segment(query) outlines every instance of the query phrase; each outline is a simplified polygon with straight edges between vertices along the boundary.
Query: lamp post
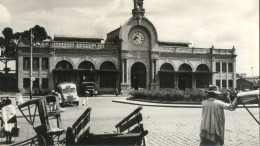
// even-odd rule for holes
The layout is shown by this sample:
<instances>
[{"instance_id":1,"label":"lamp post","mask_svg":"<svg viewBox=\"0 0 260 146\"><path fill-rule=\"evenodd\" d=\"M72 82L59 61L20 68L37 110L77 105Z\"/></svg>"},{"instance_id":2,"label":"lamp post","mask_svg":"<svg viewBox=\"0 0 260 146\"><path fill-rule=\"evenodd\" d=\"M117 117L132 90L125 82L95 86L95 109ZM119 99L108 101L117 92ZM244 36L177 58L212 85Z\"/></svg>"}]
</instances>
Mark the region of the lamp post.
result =
<instances>
[{"instance_id":1,"label":"lamp post","mask_svg":"<svg viewBox=\"0 0 260 146\"><path fill-rule=\"evenodd\" d=\"M33 48L33 39L32 28L31 30L31 34L30 35L31 39L30 46L30 99L32 99L32 91L33 83L32 68L33 62L32 64L33 60L32 56Z\"/></svg>"}]
</instances>

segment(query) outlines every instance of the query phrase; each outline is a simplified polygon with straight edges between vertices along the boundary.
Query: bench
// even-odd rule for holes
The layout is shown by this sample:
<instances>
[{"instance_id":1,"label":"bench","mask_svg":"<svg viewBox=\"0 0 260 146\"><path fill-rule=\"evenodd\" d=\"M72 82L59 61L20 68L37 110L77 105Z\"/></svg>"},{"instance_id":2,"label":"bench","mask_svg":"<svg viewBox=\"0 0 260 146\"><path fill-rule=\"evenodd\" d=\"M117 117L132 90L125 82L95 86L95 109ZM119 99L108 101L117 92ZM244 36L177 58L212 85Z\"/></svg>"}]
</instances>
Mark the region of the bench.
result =
<instances>
[{"instance_id":1,"label":"bench","mask_svg":"<svg viewBox=\"0 0 260 146\"><path fill-rule=\"evenodd\" d=\"M85 128L88 124L90 121L90 116L92 108L90 107L86 109L80 117L76 120L72 126L67 128L66 137L66 143L67 145L71 145L75 144L79 141L80 141L89 134L90 129L90 125L88 128Z\"/></svg>"},{"instance_id":2,"label":"bench","mask_svg":"<svg viewBox=\"0 0 260 146\"><path fill-rule=\"evenodd\" d=\"M105 134L96 134L90 133L90 126L87 127L89 128L85 128L88 124L90 121L90 114L92 109L91 108L87 108L83 114L76 120L72 126L67 129L66 136L66 144L69 145L76 145L74 144L83 145L146 145L145 137L148 133L148 131L143 129L143 124L141 124L142 118L142 116L140 112L142 109L142 107L140 107L136 109L121 121L115 126L117 129L117 133Z\"/></svg>"},{"instance_id":3,"label":"bench","mask_svg":"<svg viewBox=\"0 0 260 146\"><path fill-rule=\"evenodd\" d=\"M148 132L147 130L144 130L143 125L141 122L143 120L142 115L140 112L142 109L142 107L139 107L136 109L121 121L117 124L116 124L115 128L117 128L117 133L121 134L123 133L132 134L130 133L134 134L138 133L139 134L138 141L137 145L142 145L143 142L143 145L147 145L146 144L145 136L149 133Z\"/></svg>"}]
</instances>

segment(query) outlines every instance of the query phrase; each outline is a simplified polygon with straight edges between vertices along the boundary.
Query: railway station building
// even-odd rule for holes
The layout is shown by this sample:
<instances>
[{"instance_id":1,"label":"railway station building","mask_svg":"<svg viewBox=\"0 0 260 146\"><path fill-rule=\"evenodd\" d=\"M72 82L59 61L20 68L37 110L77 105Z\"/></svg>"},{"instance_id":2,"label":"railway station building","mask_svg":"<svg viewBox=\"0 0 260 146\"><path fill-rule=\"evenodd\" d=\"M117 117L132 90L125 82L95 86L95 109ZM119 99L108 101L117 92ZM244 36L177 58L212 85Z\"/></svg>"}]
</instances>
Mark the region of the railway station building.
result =
<instances>
[{"instance_id":1,"label":"railway station building","mask_svg":"<svg viewBox=\"0 0 260 146\"><path fill-rule=\"evenodd\" d=\"M132 10L132 17L128 20L120 27L108 33L106 39L91 37L82 37L55 35L53 39L44 41L33 47L33 62L32 66L35 79L33 83L33 88L45 91L55 89L60 82L72 82L78 85L83 81L95 83L97 91L101 93L112 93L117 89L127 94L132 89L167 89L177 88L183 90L190 88L207 88L211 84L219 86L220 89L236 87L236 48L223 49L219 49L212 46L208 48L191 47L191 44L187 42L166 42L158 40L158 36L155 25L145 17L145 10L143 6L143 0L134 0L134 6ZM30 46L19 42L18 47L18 88L30 89Z\"/></svg>"}]
</instances>

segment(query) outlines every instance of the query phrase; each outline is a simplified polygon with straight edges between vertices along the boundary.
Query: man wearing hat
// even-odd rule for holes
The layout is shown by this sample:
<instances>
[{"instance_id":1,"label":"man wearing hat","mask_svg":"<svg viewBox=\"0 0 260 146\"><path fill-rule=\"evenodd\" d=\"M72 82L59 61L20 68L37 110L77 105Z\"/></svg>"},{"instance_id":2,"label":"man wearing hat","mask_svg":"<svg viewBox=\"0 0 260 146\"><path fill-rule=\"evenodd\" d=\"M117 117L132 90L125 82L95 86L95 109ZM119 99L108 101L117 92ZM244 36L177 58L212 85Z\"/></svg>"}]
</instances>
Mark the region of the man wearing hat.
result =
<instances>
[{"instance_id":1,"label":"man wearing hat","mask_svg":"<svg viewBox=\"0 0 260 146\"><path fill-rule=\"evenodd\" d=\"M224 143L224 133L225 127L224 129L225 124L225 120L224 109L228 110L233 111L235 110L238 104L238 100L236 96L232 103L226 103L220 100L219 99L219 95L222 93L218 91L218 86L216 86L210 85L207 94L208 99L203 101L202 102L202 117L200 131L201 129L200 135L201 141L200 146L210 146L223 145Z\"/></svg>"}]
</instances>

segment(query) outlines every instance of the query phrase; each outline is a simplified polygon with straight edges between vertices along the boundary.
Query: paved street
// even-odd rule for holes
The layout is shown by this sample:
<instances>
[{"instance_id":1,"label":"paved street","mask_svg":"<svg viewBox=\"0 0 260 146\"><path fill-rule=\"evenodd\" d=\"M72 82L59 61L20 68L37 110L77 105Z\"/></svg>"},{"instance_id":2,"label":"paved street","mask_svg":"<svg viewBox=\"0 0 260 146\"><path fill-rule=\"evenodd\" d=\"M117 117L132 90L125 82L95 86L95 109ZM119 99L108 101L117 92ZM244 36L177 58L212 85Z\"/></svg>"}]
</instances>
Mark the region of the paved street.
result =
<instances>
[{"instance_id":1,"label":"paved street","mask_svg":"<svg viewBox=\"0 0 260 146\"><path fill-rule=\"evenodd\" d=\"M144 106L142 111L143 117L144 128L149 131L147 138L148 140L148 144L156 146L161 145L165 146L182 145L184 146L189 145L199 145L199 132L201 116L201 108L184 108L162 107L154 107ZM128 114L138 107L137 105L124 104L112 102L112 100L122 98L124 97L89 97L89 106L92 106L91 120L90 124L92 133L111 133L116 130L114 126ZM244 108L239 108L233 112L225 111L226 119L225 141L225 145L231 146L235 146L239 145L243 146L247 145L254 146L259 146L259 128L257 124ZM80 106L78 107L65 107L66 111L62 113L62 121L65 128L72 125L75 121L87 107ZM15 143L34 136L35 134L33 130L26 120L22 117L17 119L21 130L20 137L14 139ZM255 108L251 108L252 113L259 119L259 109ZM18 116L21 115L20 111L17 111ZM5 139L1 138L1 145ZM81 102L82 104L83 98L82 97Z\"/></svg>"}]
</instances>

